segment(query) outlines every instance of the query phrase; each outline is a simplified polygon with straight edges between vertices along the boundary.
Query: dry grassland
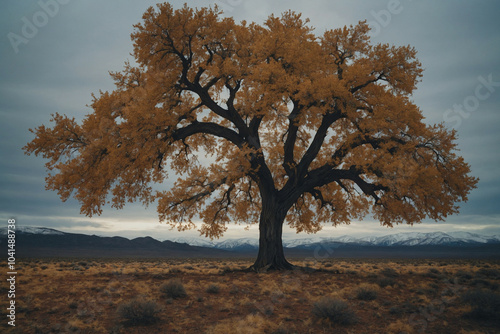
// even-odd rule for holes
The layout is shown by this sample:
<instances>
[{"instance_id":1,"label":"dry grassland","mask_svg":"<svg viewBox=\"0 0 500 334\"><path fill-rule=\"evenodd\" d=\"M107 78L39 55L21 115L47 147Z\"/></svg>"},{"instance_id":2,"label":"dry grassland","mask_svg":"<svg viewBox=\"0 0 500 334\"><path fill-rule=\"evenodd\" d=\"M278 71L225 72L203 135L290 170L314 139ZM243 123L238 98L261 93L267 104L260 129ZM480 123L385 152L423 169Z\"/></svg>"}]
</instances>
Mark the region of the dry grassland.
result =
<instances>
[{"instance_id":1,"label":"dry grassland","mask_svg":"<svg viewBox=\"0 0 500 334\"><path fill-rule=\"evenodd\" d=\"M349 260L333 259L320 262L296 259L291 262L305 268L290 272L253 273L244 271L251 264L251 260L83 260L67 260L26 260L19 262L16 292L16 328L9 327L5 318L0 326L1 333L249 333L460 333L465 334L500 333L500 264L495 261L419 260ZM7 307L7 284L2 286L2 310Z\"/></svg>"}]
</instances>

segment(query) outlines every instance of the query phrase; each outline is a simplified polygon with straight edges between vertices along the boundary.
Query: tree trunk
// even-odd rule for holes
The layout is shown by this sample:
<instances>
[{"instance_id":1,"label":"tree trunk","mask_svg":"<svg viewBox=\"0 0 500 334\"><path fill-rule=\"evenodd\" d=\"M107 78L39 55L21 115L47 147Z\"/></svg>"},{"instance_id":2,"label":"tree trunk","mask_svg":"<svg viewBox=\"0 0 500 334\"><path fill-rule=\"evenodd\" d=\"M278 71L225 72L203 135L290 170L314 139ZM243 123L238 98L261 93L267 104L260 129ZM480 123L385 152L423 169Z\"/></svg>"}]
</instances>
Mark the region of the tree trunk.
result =
<instances>
[{"instance_id":1,"label":"tree trunk","mask_svg":"<svg viewBox=\"0 0 500 334\"><path fill-rule=\"evenodd\" d=\"M295 267L285 259L282 241L282 229L287 210L280 209L277 205L263 205L260 219L259 228L260 233L259 238L259 250L257 258L254 264L250 268L252 271L263 272L270 270L289 270Z\"/></svg>"}]
</instances>

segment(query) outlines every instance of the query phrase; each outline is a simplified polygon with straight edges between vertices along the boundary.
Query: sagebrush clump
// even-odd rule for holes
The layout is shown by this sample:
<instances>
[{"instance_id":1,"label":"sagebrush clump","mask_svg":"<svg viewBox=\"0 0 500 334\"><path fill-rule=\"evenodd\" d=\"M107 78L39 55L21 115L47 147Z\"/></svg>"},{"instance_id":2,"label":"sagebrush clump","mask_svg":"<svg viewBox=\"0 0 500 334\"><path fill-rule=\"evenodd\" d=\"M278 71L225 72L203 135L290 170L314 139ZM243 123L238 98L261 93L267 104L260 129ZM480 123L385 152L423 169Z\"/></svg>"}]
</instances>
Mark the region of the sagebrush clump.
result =
<instances>
[{"instance_id":1,"label":"sagebrush clump","mask_svg":"<svg viewBox=\"0 0 500 334\"><path fill-rule=\"evenodd\" d=\"M358 287L355 291L355 295L356 299L368 301L369 300L374 300L377 298L378 294L378 290L375 286L364 284Z\"/></svg>"},{"instance_id":2,"label":"sagebrush clump","mask_svg":"<svg viewBox=\"0 0 500 334\"><path fill-rule=\"evenodd\" d=\"M171 279L165 283L160 286L160 290L165 296L169 298L176 299L183 298L187 296L187 293L182 283L179 279Z\"/></svg>"},{"instance_id":3,"label":"sagebrush clump","mask_svg":"<svg viewBox=\"0 0 500 334\"><path fill-rule=\"evenodd\" d=\"M473 309L466 315L472 318L480 320L490 320L500 322L500 294L494 292L490 290L480 289L473 289L475 290L470 290L464 293L461 298L464 303L470 305Z\"/></svg>"},{"instance_id":4,"label":"sagebrush clump","mask_svg":"<svg viewBox=\"0 0 500 334\"><path fill-rule=\"evenodd\" d=\"M155 323L158 319L157 315L163 310L155 301L151 300L143 300L139 298L135 298L125 303L120 305L117 310L118 315L122 318L128 322L133 325L146 325L150 324Z\"/></svg>"},{"instance_id":5,"label":"sagebrush clump","mask_svg":"<svg viewBox=\"0 0 500 334\"><path fill-rule=\"evenodd\" d=\"M312 312L316 317L329 320L334 323L337 323L343 325L348 325L356 323L358 319L356 315L346 302L340 299L329 297L324 297L314 304Z\"/></svg>"}]
</instances>

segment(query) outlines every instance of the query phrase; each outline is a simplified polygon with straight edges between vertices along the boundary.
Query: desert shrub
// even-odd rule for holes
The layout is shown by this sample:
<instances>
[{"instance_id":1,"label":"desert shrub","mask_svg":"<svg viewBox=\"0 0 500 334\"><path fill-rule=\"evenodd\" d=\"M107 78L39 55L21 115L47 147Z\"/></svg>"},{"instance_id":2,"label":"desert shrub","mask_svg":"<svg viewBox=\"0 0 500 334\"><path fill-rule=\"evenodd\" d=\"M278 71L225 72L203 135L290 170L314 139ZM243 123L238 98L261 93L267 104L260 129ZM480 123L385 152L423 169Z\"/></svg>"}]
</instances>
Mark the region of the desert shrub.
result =
<instances>
[{"instance_id":1,"label":"desert shrub","mask_svg":"<svg viewBox=\"0 0 500 334\"><path fill-rule=\"evenodd\" d=\"M170 268L169 271L169 273L174 274L184 273L183 272L181 269L177 268Z\"/></svg>"},{"instance_id":2,"label":"desert shrub","mask_svg":"<svg viewBox=\"0 0 500 334\"><path fill-rule=\"evenodd\" d=\"M455 283L461 284L465 284L474 277L473 276L470 272L469 272L462 270L458 270L460 271L457 271L454 277L449 279L450 283L456 284Z\"/></svg>"},{"instance_id":3,"label":"desert shrub","mask_svg":"<svg viewBox=\"0 0 500 334\"><path fill-rule=\"evenodd\" d=\"M472 307L472 311L466 314L472 318L486 320L493 320L500 321L500 294L487 290L477 289L466 291L462 296L462 301Z\"/></svg>"},{"instance_id":4,"label":"desert shrub","mask_svg":"<svg viewBox=\"0 0 500 334\"><path fill-rule=\"evenodd\" d=\"M187 295L186 291L182 283L179 279L171 279L165 283L160 286L160 291L169 298L176 299L186 297Z\"/></svg>"},{"instance_id":5,"label":"desert shrub","mask_svg":"<svg viewBox=\"0 0 500 334\"><path fill-rule=\"evenodd\" d=\"M397 283L396 282L393 278L389 277L379 277L376 282L379 286L383 288L389 286L393 286Z\"/></svg>"},{"instance_id":6,"label":"desert shrub","mask_svg":"<svg viewBox=\"0 0 500 334\"><path fill-rule=\"evenodd\" d=\"M154 280L155 279L161 280L166 279L167 276L165 274L161 273L156 273L158 274L154 274L151 276Z\"/></svg>"},{"instance_id":7,"label":"desert shrub","mask_svg":"<svg viewBox=\"0 0 500 334\"><path fill-rule=\"evenodd\" d=\"M381 274L386 277L393 278L398 277L399 275L394 269L390 268L385 268L381 270L380 273Z\"/></svg>"},{"instance_id":8,"label":"desert shrub","mask_svg":"<svg viewBox=\"0 0 500 334\"><path fill-rule=\"evenodd\" d=\"M161 307L155 302L151 300L142 300L138 298L129 301L120 305L117 310L118 315L133 325L145 325L155 323L158 319L157 314L161 312Z\"/></svg>"},{"instance_id":9,"label":"desert shrub","mask_svg":"<svg viewBox=\"0 0 500 334\"><path fill-rule=\"evenodd\" d=\"M390 306L389 313L395 315L403 314L404 312L404 311L401 307L397 306L392 306L391 308Z\"/></svg>"},{"instance_id":10,"label":"desert shrub","mask_svg":"<svg viewBox=\"0 0 500 334\"><path fill-rule=\"evenodd\" d=\"M440 274L440 271L438 269L434 268L430 268L429 271L431 273L436 274Z\"/></svg>"},{"instance_id":11,"label":"desert shrub","mask_svg":"<svg viewBox=\"0 0 500 334\"><path fill-rule=\"evenodd\" d=\"M496 269L485 268L481 268L476 272L476 276L482 277L495 278L499 278L500 276L500 271Z\"/></svg>"},{"instance_id":12,"label":"desert shrub","mask_svg":"<svg viewBox=\"0 0 500 334\"><path fill-rule=\"evenodd\" d=\"M344 325L348 325L353 324L357 322L357 317L354 312L344 300L328 297L324 297L314 304L312 312L316 317L324 319L329 319L331 322Z\"/></svg>"},{"instance_id":13,"label":"desert shrub","mask_svg":"<svg viewBox=\"0 0 500 334\"><path fill-rule=\"evenodd\" d=\"M419 310L418 306L407 301L408 302L402 303L404 304L397 305L390 307L389 312L391 314L395 315L410 314L418 312Z\"/></svg>"},{"instance_id":14,"label":"desert shrub","mask_svg":"<svg viewBox=\"0 0 500 334\"><path fill-rule=\"evenodd\" d=\"M455 275L457 277L461 278L466 279L468 280L473 278L473 275L469 272L463 270L459 270Z\"/></svg>"},{"instance_id":15,"label":"desert shrub","mask_svg":"<svg viewBox=\"0 0 500 334\"><path fill-rule=\"evenodd\" d=\"M373 300L377 298L378 290L373 286L367 285L366 284L359 286L355 291L355 295L357 299L366 301L369 300Z\"/></svg>"},{"instance_id":16,"label":"desert shrub","mask_svg":"<svg viewBox=\"0 0 500 334\"><path fill-rule=\"evenodd\" d=\"M434 268L432 268L427 271L427 272L422 274L422 276L432 278L438 279L445 278L445 275L444 275L438 270Z\"/></svg>"},{"instance_id":17,"label":"desert shrub","mask_svg":"<svg viewBox=\"0 0 500 334\"><path fill-rule=\"evenodd\" d=\"M498 283L483 279L473 279L472 281L471 279L470 285L475 287L478 288L485 288L493 290L498 290L499 285Z\"/></svg>"},{"instance_id":18,"label":"desert shrub","mask_svg":"<svg viewBox=\"0 0 500 334\"><path fill-rule=\"evenodd\" d=\"M226 265L226 266L223 267L219 272L220 275L224 275L228 273L230 273L234 270L230 269L232 268L230 267Z\"/></svg>"},{"instance_id":19,"label":"desert shrub","mask_svg":"<svg viewBox=\"0 0 500 334\"><path fill-rule=\"evenodd\" d=\"M210 284L206 290L207 293L216 294L218 294L220 292L220 288L219 285L215 284Z\"/></svg>"}]
</instances>

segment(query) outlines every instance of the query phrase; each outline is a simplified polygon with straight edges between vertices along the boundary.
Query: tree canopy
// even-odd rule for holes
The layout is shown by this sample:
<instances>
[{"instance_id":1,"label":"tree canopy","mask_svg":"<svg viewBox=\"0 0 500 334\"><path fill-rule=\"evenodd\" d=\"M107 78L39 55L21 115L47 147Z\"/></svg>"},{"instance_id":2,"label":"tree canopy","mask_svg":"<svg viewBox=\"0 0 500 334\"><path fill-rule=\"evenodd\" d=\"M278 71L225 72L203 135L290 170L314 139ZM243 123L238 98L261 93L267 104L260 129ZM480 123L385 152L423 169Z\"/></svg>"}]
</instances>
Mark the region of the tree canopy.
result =
<instances>
[{"instance_id":1,"label":"tree canopy","mask_svg":"<svg viewBox=\"0 0 500 334\"><path fill-rule=\"evenodd\" d=\"M230 222L260 224L261 251L269 243L281 243L281 225L285 222L298 231L319 232L323 223L344 224L371 214L384 225L420 223L425 218L441 220L458 211L458 203L465 200L478 180L470 175L470 167L456 152L456 133L441 125L427 125L411 96L422 75L422 69L413 47L370 43L369 28L365 21L353 26L330 30L319 36L302 16L289 10L280 17L270 16L263 24L239 22L223 16L217 7L196 9L185 6L177 10L167 3L148 9L132 35L136 65L127 62L122 72L111 73L116 85L116 90L93 96L92 111L80 124L67 116L54 114L52 127L41 126L33 131L36 136L24 150L48 159L47 189L56 190L64 201L72 195L81 203L81 212L89 216L101 213L108 199L113 207L122 208L126 202L138 200L145 204L157 203L160 221L182 230L193 228L198 217L204 222L199 232L211 238L222 236ZM154 184L161 184L171 177L179 178L170 190L154 191ZM275 263L271 256L259 262L261 267Z\"/></svg>"}]
</instances>

